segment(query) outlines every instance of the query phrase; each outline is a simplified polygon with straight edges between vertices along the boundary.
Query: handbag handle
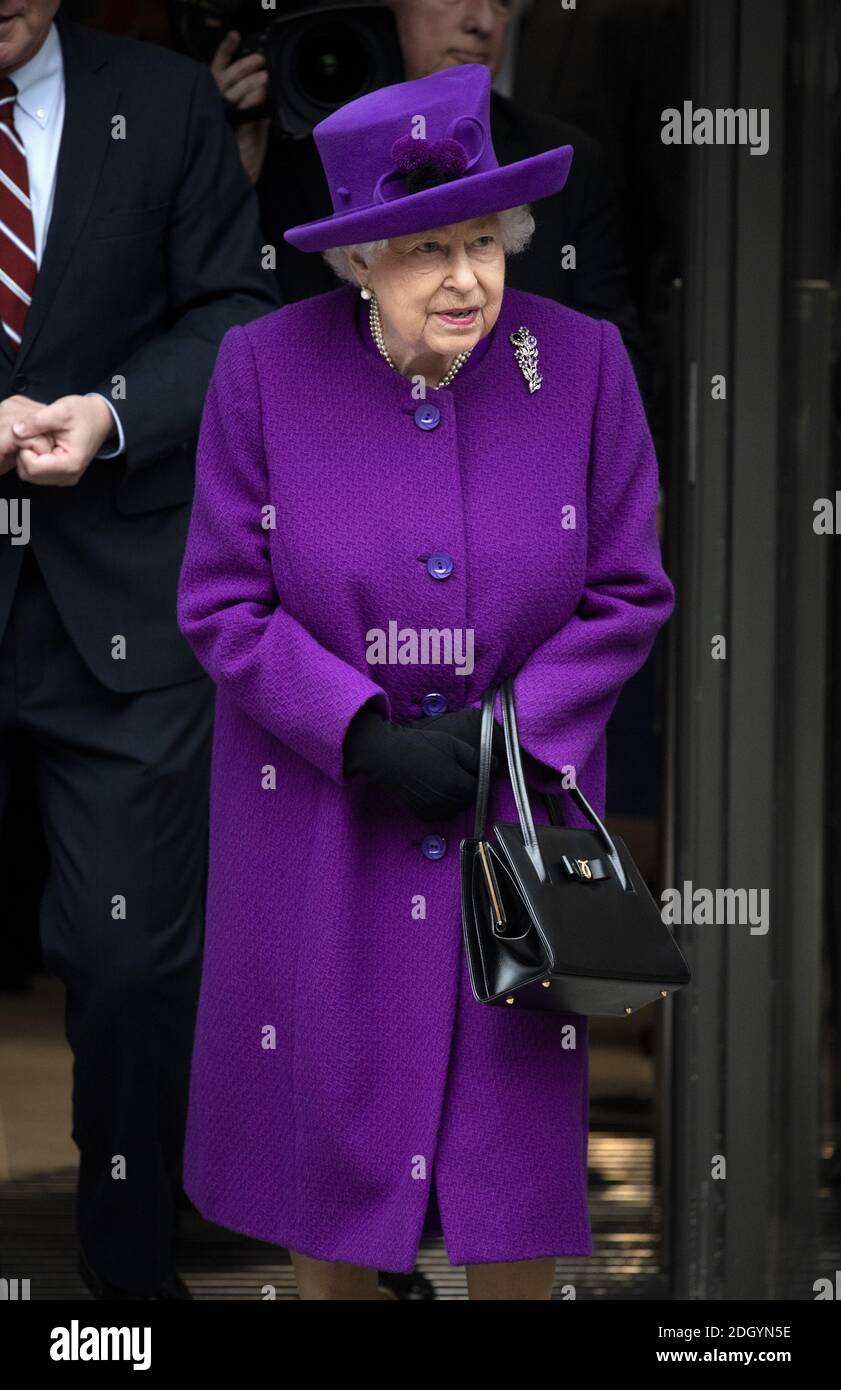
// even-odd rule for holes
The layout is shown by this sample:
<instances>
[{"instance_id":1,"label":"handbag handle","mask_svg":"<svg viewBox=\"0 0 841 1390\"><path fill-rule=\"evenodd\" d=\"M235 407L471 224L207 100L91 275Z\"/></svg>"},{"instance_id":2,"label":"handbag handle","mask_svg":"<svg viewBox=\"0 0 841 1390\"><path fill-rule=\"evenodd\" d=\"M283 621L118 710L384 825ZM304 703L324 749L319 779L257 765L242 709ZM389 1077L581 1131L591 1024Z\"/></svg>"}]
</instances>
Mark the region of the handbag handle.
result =
<instances>
[{"instance_id":1,"label":"handbag handle","mask_svg":"<svg viewBox=\"0 0 841 1390\"><path fill-rule=\"evenodd\" d=\"M512 682L510 678L501 685L503 725L509 774L515 799L526 851L542 884L548 881L548 876L539 845L523 770Z\"/></svg>"},{"instance_id":2,"label":"handbag handle","mask_svg":"<svg viewBox=\"0 0 841 1390\"><path fill-rule=\"evenodd\" d=\"M525 847L541 882L549 882L535 827L522 763L514 695L514 681L510 676L497 687L491 686L482 694L478 782L473 838L479 840L484 837L490 784L493 726L497 694L501 695L508 772L514 795ZM610 833L579 787L574 785L568 789L574 801L599 834L621 887L627 891L629 887L624 869ZM555 801L547 801L550 817Z\"/></svg>"},{"instance_id":3,"label":"handbag handle","mask_svg":"<svg viewBox=\"0 0 841 1390\"><path fill-rule=\"evenodd\" d=\"M474 838L480 841L484 837L491 772L493 727L497 690L496 686L489 686L482 696L481 711L478 782L474 822Z\"/></svg>"}]
</instances>

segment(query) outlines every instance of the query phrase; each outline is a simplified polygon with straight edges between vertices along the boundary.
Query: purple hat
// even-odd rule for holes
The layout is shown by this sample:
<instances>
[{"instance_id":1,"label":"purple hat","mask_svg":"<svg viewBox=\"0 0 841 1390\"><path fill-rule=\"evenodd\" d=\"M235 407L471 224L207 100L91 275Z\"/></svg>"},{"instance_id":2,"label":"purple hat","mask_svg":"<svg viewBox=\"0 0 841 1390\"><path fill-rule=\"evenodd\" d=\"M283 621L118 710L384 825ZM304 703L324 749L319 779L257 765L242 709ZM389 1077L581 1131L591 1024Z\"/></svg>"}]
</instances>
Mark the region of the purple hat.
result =
<instances>
[{"instance_id":1,"label":"purple hat","mask_svg":"<svg viewBox=\"0 0 841 1390\"><path fill-rule=\"evenodd\" d=\"M531 202L559 191L565 184L574 151L570 144L500 167L493 148L490 129L491 71L483 64L473 63L449 68L423 78L381 88L343 106L314 127L314 136L330 190L334 214L287 229L283 237L299 250L312 251L405 235L472 219Z\"/></svg>"}]
</instances>

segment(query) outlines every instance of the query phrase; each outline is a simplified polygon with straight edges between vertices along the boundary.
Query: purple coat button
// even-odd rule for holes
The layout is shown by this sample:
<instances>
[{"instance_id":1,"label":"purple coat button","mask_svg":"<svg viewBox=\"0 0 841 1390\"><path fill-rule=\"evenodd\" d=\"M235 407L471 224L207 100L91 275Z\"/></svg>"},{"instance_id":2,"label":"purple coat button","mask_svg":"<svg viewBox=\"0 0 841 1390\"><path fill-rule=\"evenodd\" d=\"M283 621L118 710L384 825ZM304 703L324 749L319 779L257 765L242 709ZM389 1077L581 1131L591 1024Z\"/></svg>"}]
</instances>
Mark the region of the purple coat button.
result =
<instances>
[{"instance_id":1,"label":"purple coat button","mask_svg":"<svg viewBox=\"0 0 841 1390\"><path fill-rule=\"evenodd\" d=\"M427 431L433 430L438 426L440 419L440 409L433 404L425 403L418 406L414 412L414 419L417 426L421 429Z\"/></svg>"},{"instance_id":2,"label":"purple coat button","mask_svg":"<svg viewBox=\"0 0 841 1390\"><path fill-rule=\"evenodd\" d=\"M424 696L421 703L424 714L428 716L435 716L444 713L448 707L448 702L446 696L440 693L434 692Z\"/></svg>"},{"instance_id":3,"label":"purple coat button","mask_svg":"<svg viewBox=\"0 0 841 1390\"><path fill-rule=\"evenodd\" d=\"M454 564L452 557L447 552L438 552L429 556L426 566L429 573L435 580L443 580L449 577L453 570Z\"/></svg>"},{"instance_id":4,"label":"purple coat button","mask_svg":"<svg viewBox=\"0 0 841 1390\"><path fill-rule=\"evenodd\" d=\"M421 849L426 858L433 860L437 860L443 857L446 852L446 838L437 834L431 834L424 837L421 843Z\"/></svg>"}]
</instances>

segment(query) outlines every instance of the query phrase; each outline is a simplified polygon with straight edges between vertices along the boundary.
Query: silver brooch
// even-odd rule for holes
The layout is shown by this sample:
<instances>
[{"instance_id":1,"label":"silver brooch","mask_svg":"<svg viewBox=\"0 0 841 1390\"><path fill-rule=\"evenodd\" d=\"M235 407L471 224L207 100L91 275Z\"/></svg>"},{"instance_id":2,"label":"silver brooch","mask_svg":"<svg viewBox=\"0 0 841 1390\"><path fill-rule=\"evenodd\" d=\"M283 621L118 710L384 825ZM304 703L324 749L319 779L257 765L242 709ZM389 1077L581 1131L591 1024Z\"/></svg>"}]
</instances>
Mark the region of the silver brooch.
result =
<instances>
[{"instance_id":1,"label":"silver brooch","mask_svg":"<svg viewBox=\"0 0 841 1390\"><path fill-rule=\"evenodd\" d=\"M526 327L522 326L515 332L510 335L510 341L514 347L516 360L528 385L530 393L537 391L542 386L542 378L537 369L538 351L536 338Z\"/></svg>"}]
</instances>

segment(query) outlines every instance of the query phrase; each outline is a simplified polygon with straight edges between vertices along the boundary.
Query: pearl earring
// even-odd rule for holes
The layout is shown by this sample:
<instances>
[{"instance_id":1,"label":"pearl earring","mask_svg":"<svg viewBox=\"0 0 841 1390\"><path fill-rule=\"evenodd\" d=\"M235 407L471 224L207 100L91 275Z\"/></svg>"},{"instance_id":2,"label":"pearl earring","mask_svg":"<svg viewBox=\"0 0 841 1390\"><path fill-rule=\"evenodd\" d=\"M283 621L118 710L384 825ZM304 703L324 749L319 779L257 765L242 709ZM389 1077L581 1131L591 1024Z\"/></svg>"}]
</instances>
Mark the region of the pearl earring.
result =
<instances>
[{"instance_id":1,"label":"pearl earring","mask_svg":"<svg viewBox=\"0 0 841 1390\"><path fill-rule=\"evenodd\" d=\"M372 291L366 287L363 287L360 292L362 300L370 301L372 298Z\"/></svg>"}]
</instances>

